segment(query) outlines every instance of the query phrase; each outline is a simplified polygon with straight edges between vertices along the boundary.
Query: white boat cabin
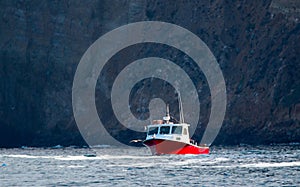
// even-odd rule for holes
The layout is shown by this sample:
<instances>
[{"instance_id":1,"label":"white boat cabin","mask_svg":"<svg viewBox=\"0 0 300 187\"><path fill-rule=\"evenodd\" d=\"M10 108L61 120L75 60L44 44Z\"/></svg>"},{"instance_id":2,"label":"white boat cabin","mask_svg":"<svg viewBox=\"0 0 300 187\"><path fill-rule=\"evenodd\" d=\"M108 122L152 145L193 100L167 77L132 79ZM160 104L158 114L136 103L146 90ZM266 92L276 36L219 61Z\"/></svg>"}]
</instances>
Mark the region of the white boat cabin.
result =
<instances>
[{"instance_id":1,"label":"white boat cabin","mask_svg":"<svg viewBox=\"0 0 300 187\"><path fill-rule=\"evenodd\" d=\"M147 126L147 135L146 140L155 139L160 139L177 141L186 143L190 143L190 140L189 133L188 129L190 125L185 123L175 124L171 122L163 123L166 121L160 120L155 120L153 123L153 124Z\"/></svg>"}]
</instances>

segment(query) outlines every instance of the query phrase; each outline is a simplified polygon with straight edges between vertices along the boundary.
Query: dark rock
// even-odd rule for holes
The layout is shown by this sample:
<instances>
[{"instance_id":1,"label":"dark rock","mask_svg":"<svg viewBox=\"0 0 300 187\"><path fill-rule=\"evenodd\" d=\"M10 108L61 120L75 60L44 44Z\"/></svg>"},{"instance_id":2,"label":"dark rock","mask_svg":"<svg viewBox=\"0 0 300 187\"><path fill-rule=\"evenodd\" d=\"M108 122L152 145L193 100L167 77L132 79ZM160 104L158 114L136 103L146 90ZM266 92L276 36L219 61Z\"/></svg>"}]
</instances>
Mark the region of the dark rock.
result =
<instances>
[{"instance_id":1,"label":"dark rock","mask_svg":"<svg viewBox=\"0 0 300 187\"><path fill-rule=\"evenodd\" d=\"M117 1L20 1L0 1L0 142L0 147L13 147L25 145L31 146L78 145L85 145L76 126L73 116L71 95L73 78L80 59L89 46L103 34L113 29L131 22L151 20L170 22L184 27L199 36L209 47L217 59L223 72L227 87L228 105L225 120L220 133L215 142L217 144L261 144L295 142L300 142L300 33L299 14L300 6L297 0L239 1L230 2L223 0L199 1L141 1L135 0ZM210 112L209 92L205 78L195 76L192 80L197 82L201 95L201 118L201 124L193 137L200 140L208 120ZM119 56L127 59L149 54L154 48L141 48L132 53L134 57ZM97 91L105 93L110 89L105 82L97 85ZM107 78L99 77L99 80L111 78L123 65L119 63L115 69L109 72ZM130 138L134 135L115 130L117 136ZM97 97L97 105L108 101L106 99ZM105 119L110 120L113 128L116 122L105 114ZM187 60L187 70L192 74L193 69ZM166 54L171 58L174 54L165 49ZM136 112L148 112L145 106ZM171 104L176 104L176 96ZM163 53L157 50L155 54ZM140 90L147 90L144 86ZM143 137L133 137L137 139Z\"/></svg>"}]
</instances>

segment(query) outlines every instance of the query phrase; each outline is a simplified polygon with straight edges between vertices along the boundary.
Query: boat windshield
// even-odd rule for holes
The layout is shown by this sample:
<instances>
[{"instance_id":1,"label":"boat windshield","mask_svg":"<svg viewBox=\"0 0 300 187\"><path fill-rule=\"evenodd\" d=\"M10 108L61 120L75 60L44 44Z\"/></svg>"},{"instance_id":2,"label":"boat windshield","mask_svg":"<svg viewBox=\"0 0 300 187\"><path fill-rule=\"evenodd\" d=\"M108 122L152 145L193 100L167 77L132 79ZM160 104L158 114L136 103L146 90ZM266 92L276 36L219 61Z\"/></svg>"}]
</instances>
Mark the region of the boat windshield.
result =
<instances>
[{"instance_id":1,"label":"boat windshield","mask_svg":"<svg viewBox=\"0 0 300 187\"><path fill-rule=\"evenodd\" d=\"M161 126L160 129L160 134L169 134L170 132L170 126Z\"/></svg>"},{"instance_id":2,"label":"boat windshield","mask_svg":"<svg viewBox=\"0 0 300 187\"><path fill-rule=\"evenodd\" d=\"M182 126L172 126L172 134L182 134Z\"/></svg>"},{"instance_id":3,"label":"boat windshield","mask_svg":"<svg viewBox=\"0 0 300 187\"><path fill-rule=\"evenodd\" d=\"M148 135L151 135L159 133L158 132L158 127L150 127L148 131Z\"/></svg>"}]
</instances>

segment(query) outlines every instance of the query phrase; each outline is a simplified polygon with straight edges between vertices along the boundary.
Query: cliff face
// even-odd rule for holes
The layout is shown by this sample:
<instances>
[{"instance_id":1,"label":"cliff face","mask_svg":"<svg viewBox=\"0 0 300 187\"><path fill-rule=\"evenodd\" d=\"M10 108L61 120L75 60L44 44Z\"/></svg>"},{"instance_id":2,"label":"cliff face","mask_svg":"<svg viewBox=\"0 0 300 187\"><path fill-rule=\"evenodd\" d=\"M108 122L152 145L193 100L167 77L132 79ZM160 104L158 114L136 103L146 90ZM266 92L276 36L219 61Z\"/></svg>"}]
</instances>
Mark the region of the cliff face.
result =
<instances>
[{"instance_id":1,"label":"cliff face","mask_svg":"<svg viewBox=\"0 0 300 187\"><path fill-rule=\"evenodd\" d=\"M66 145L80 145L84 144L73 117L72 106L72 83L75 72L80 59L89 46L103 34L113 29L131 22L150 20L170 22L186 28L200 37L208 46L215 56L221 68L226 82L228 99L227 111L222 129L215 142L216 144L268 143L300 142L300 23L300 3L296 0L284 1L280 0L266 1L236 1L232 2L219 0L203 1L152 1L131 0L127 1L0 1L0 22L0 143L0 147L27 145L40 146L61 144ZM193 138L200 139L205 127L200 127ZM207 122L209 103L203 113L203 123ZM97 105L106 102L99 94L97 100ZM107 91L105 86L98 85L97 89ZM209 98L209 92L204 92L203 98ZM109 115L103 117L110 119ZM111 72L107 76L115 74Z\"/></svg>"}]
</instances>

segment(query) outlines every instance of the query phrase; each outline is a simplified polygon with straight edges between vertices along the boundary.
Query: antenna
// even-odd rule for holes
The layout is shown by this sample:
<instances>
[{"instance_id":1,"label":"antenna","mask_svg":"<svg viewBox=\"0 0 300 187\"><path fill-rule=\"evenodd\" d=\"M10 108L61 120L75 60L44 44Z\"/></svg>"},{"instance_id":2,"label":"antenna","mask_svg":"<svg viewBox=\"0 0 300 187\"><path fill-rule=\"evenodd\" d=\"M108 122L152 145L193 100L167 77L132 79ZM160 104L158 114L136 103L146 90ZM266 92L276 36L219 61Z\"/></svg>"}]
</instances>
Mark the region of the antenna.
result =
<instances>
[{"instance_id":1,"label":"antenna","mask_svg":"<svg viewBox=\"0 0 300 187\"><path fill-rule=\"evenodd\" d=\"M179 100L179 107L180 119L180 123L184 123L184 119L183 110L181 97L180 92L178 92Z\"/></svg>"},{"instance_id":2,"label":"antenna","mask_svg":"<svg viewBox=\"0 0 300 187\"><path fill-rule=\"evenodd\" d=\"M166 115L167 116L163 117L163 121L164 119L168 125L170 118L169 110L169 106L167 103L166 108Z\"/></svg>"},{"instance_id":3,"label":"antenna","mask_svg":"<svg viewBox=\"0 0 300 187\"><path fill-rule=\"evenodd\" d=\"M170 116L169 111L169 104L167 104L166 107L166 116Z\"/></svg>"}]
</instances>

